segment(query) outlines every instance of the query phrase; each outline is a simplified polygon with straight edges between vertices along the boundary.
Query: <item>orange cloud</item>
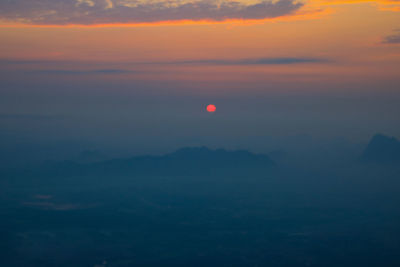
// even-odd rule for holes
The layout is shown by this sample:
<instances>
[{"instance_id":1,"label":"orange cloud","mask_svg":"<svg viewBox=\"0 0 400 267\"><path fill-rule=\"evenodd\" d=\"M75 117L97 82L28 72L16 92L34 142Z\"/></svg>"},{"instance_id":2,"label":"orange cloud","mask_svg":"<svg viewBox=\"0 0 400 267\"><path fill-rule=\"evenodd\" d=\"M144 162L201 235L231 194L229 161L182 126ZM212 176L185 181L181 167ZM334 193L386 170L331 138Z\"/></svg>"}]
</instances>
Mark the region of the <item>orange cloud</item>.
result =
<instances>
[{"instance_id":1,"label":"orange cloud","mask_svg":"<svg viewBox=\"0 0 400 267\"><path fill-rule=\"evenodd\" d=\"M400 1L388 0L311 0L307 2L302 2L295 0L281 0L275 1L269 0L241 1L221 0L214 4L208 1L201 0L179 1L174 0L166 2L148 1L112 0L79 0L71 1L63 0L55 2L48 0L35 0L35 4L30 0L16 0L11 2L7 1L0 3L0 27L24 27L28 26L41 27L134 27L169 25L233 24L238 25L247 25L260 24L270 21L285 21L317 19L334 12L333 6L366 3L376 6L380 11L400 11Z\"/></svg>"},{"instance_id":2,"label":"orange cloud","mask_svg":"<svg viewBox=\"0 0 400 267\"><path fill-rule=\"evenodd\" d=\"M377 6L378 9L384 11L400 11L400 1L386 0L331 0L333 1L327 0L314 0L316 1L311 1L312 4L318 6L326 6L339 5L354 4L365 3L369 3L372 5Z\"/></svg>"},{"instance_id":3,"label":"orange cloud","mask_svg":"<svg viewBox=\"0 0 400 267\"><path fill-rule=\"evenodd\" d=\"M206 21L219 22L234 20L260 20L283 17L294 14L304 6L304 3L294 0L260 0L254 3L250 3L227 0L222 0L215 2L202 0L184 1L173 0L156 2L152 1L102 0L78 0L74 1L68 0L50 1L52 0L15 0L13 1L4 1L0 2L0 21L10 22L18 24L45 25L94 25L125 24L132 25L175 22L192 21L199 23Z\"/></svg>"},{"instance_id":4,"label":"orange cloud","mask_svg":"<svg viewBox=\"0 0 400 267\"><path fill-rule=\"evenodd\" d=\"M282 21L293 21L306 20L319 19L328 14L332 14L332 9L314 9L306 11L300 12L294 14L277 18L255 19L229 19L221 21L205 20L185 20L165 21L149 22L127 23L118 23L96 24L89 25L77 24L53 25L55 24L36 24L0 22L0 28L27 28L31 27L40 28L107 28L117 27L115 28L134 27L141 27L164 26L172 26L195 25L223 25L225 24L241 26L263 24L267 22Z\"/></svg>"}]
</instances>

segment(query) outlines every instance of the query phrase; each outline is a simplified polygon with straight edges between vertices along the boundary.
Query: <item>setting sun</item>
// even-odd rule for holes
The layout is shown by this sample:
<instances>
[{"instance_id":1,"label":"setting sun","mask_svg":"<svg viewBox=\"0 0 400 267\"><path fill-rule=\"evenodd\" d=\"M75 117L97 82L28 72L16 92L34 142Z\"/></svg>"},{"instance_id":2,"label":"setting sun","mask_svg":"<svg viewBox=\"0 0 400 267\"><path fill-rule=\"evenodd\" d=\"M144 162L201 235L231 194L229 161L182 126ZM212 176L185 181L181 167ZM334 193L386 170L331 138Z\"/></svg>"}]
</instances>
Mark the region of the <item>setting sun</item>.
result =
<instances>
[{"instance_id":1,"label":"setting sun","mask_svg":"<svg viewBox=\"0 0 400 267\"><path fill-rule=\"evenodd\" d=\"M206 109L207 109L208 112L212 113L216 111L216 106L212 104L211 104L209 105L208 105Z\"/></svg>"}]
</instances>

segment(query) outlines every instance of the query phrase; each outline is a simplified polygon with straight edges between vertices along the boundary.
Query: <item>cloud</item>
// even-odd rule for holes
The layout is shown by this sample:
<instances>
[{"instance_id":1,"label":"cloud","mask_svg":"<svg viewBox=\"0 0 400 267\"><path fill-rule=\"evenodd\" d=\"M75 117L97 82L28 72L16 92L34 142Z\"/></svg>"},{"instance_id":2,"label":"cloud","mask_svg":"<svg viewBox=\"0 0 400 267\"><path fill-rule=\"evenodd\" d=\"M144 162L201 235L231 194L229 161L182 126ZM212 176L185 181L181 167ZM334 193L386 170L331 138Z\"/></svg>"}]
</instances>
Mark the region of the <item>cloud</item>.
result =
<instances>
[{"instance_id":1,"label":"cloud","mask_svg":"<svg viewBox=\"0 0 400 267\"><path fill-rule=\"evenodd\" d=\"M358 4L367 3L375 7L379 10L384 11L391 11L396 12L400 11L400 0L312 0L311 3L315 5L322 6L330 6L343 5L347 5Z\"/></svg>"},{"instance_id":2,"label":"cloud","mask_svg":"<svg viewBox=\"0 0 400 267\"><path fill-rule=\"evenodd\" d=\"M385 37L382 42L385 44L400 44L400 29L398 29L395 31L396 33Z\"/></svg>"},{"instance_id":3,"label":"cloud","mask_svg":"<svg viewBox=\"0 0 400 267\"><path fill-rule=\"evenodd\" d=\"M133 71L118 69L108 69L88 70L55 70L51 69L53 70L44 70L30 71L37 74L42 74L69 75L77 75L96 74L102 75L107 74L117 74L132 73Z\"/></svg>"},{"instance_id":4,"label":"cloud","mask_svg":"<svg viewBox=\"0 0 400 267\"><path fill-rule=\"evenodd\" d=\"M83 70L78 68L64 69L49 69L48 66L61 66L66 64L78 66L84 64L92 65L93 63L88 62L70 61L49 61L9 60L0 60L0 65L7 69L7 66L20 65L32 66L30 65L47 66L43 69L35 70L24 70L28 73L50 75L98 75L137 74L146 72L145 70L129 69L133 66L137 67L143 65L217 65L224 66L257 65L282 65L305 64L309 64L328 63L333 61L327 58L307 57L260 57L258 58L232 59L220 59L216 58L212 59L193 59L170 61L148 61L125 63L121 63L127 68L93 69L85 69Z\"/></svg>"},{"instance_id":5,"label":"cloud","mask_svg":"<svg viewBox=\"0 0 400 267\"><path fill-rule=\"evenodd\" d=\"M253 4L248 4L239 1L225 0L214 1L204 0L198 0L186 1L182 0L162 1L118 0L15 0L11 1L0 1L0 21L24 23L38 25L63 25L76 24L83 25L106 24L153 23L167 21L180 21L185 20L200 21L204 20L217 21L222 21L234 19L246 20L250 19L254 20L280 17L292 14L299 10L304 4L295 0L262 0Z\"/></svg>"},{"instance_id":6,"label":"cloud","mask_svg":"<svg viewBox=\"0 0 400 267\"><path fill-rule=\"evenodd\" d=\"M0 120L50 120L59 119L59 117L54 115L50 115L32 114L0 114Z\"/></svg>"},{"instance_id":7,"label":"cloud","mask_svg":"<svg viewBox=\"0 0 400 267\"><path fill-rule=\"evenodd\" d=\"M278 58L254 58L248 59L226 60L217 59L199 60L191 60L179 61L161 62L157 64L167 64L182 65L186 64L201 65L283 65L294 64L317 63L325 63L330 61L323 58L313 58L291 57L282 57Z\"/></svg>"}]
</instances>

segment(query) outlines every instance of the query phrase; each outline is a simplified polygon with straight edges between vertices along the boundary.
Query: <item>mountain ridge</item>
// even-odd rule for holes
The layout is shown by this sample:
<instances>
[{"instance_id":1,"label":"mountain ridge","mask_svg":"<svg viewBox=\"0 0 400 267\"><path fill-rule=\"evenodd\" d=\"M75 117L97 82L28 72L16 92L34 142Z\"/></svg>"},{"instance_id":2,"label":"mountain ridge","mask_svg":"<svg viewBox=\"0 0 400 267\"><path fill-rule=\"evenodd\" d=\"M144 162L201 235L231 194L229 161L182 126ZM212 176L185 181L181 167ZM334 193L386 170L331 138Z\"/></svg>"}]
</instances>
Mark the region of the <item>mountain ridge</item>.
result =
<instances>
[{"instance_id":1,"label":"mountain ridge","mask_svg":"<svg viewBox=\"0 0 400 267\"><path fill-rule=\"evenodd\" d=\"M382 134L375 134L371 139L364 151L361 158L363 162L374 163L394 163L400 161L400 141L394 137L390 137Z\"/></svg>"},{"instance_id":2,"label":"mountain ridge","mask_svg":"<svg viewBox=\"0 0 400 267\"><path fill-rule=\"evenodd\" d=\"M88 163L82 163L71 161L67 161L47 163L44 169L46 173L53 173L61 175L96 174L131 174L154 175L194 175L212 173L220 171L225 172L252 171L252 169L259 170L265 170L277 165L266 155L253 153L246 150L240 150L210 149L204 146L199 147L184 147L173 152L158 156L148 155L112 159L98 162Z\"/></svg>"}]
</instances>

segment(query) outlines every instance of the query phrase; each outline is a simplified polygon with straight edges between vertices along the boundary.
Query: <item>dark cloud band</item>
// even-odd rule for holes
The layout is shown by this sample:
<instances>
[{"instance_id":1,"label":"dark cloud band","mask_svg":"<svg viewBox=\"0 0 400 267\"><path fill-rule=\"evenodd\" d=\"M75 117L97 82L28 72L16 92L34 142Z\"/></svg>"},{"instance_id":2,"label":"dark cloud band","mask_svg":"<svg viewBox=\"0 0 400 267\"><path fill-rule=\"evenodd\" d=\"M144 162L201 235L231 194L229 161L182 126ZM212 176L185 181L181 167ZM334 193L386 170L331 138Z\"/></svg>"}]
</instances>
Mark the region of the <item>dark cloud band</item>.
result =
<instances>
[{"instance_id":1,"label":"dark cloud band","mask_svg":"<svg viewBox=\"0 0 400 267\"><path fill-rule=\"evenodd\" d=\"M269 58L263 57L258 58L236 59L195 59L171 61L150 61L138 62L122 63L123 66L128 65L132 66L149 65L220 65L224 66L247 65L281 65L304 64L332 63L332 61L326 58L310 57L273 57ZM94 63L89 62L69 61L50 61L42 60L44 61L14 60L0 59L0 66L6 69L10 66L16 65L41 66L50 66L54 69L43 69L34 71L35 73L50 74L115 74L132 73L132 70L115 68L103 69L91 69L87 70L69 69L58 69L54 67L68 65L79 66L86 65L90 66Z\"/></svg>"},{"instance_id":2,"label":"dark cloud band","mask_svg":"<svg viewBox=\"0 0 400 267\"><path fill-rule=\"evenodd\" d=\"M151 23L155 22L189 20L198 21L202 20L221 21L232 19L261 19L274 18L292 14L301 8L303 4L294 0L289 0L267 1L263 0L255 4L249 5L239 2L224 0L211 2L206 0L195 0L191 2L184 2L179 0L158 2L150 1L124 0L11 0L0 1L0 20L7 21L41 25L60 25L77 24L84 25L101 24L124 23Z\"/></svg>"},{"instance_id":3,"label":"dark cloud band","mask_svg":"<svg viewBox=\"0 0 400 267\"><path fill-rule=\"evenodd\" d=\"M396 29L396 34L390 35L385 37L383 41L383 43L388 44L400 44L400 29L398 29L397 31Z\"/></svg>"},{"instance_id":4,"label":"dark cloud band","mask_svg":"<svg viewBox=\"0 0 400 267\"><path fill-rule=\"evenodd\" d=\"M197 60L177 61L158 63L161 64L170 64L181 65L185 64L200 65L283 65L313 63L325 63L329 61L327 59L319 58L313 58L291 57L282 57L278 58L257 58L249 59L227 60L216 59L204 60Z\"/></svg>"}]
</instances>

